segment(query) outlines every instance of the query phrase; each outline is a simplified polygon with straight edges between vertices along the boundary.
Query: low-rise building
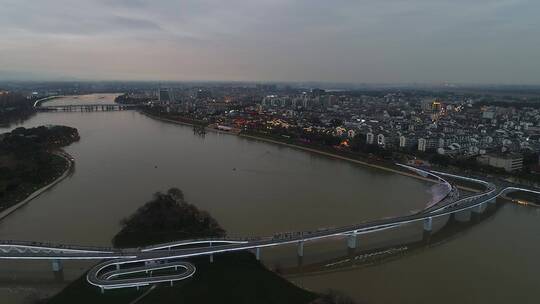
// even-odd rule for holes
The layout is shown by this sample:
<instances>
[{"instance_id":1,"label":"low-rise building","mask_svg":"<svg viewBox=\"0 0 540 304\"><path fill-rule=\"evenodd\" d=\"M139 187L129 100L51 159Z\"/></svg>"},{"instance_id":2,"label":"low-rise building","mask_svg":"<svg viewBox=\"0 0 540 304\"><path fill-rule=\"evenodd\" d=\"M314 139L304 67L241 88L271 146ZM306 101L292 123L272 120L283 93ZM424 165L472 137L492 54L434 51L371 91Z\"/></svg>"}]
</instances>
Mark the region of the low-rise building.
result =
<instances>
[{"instance_id":1,"label":"low-rise building","mask_svg":"<svg viewBox=\"0 0 540 304\"><path fill-rule=\"evenodd\" d=\"M477 159L480 163L494 167L503 169L508 172L511 172L523 169L523 155L516 153L508 153L506 154L488 154L480 156Z\"/></svg>"}]
</instances>

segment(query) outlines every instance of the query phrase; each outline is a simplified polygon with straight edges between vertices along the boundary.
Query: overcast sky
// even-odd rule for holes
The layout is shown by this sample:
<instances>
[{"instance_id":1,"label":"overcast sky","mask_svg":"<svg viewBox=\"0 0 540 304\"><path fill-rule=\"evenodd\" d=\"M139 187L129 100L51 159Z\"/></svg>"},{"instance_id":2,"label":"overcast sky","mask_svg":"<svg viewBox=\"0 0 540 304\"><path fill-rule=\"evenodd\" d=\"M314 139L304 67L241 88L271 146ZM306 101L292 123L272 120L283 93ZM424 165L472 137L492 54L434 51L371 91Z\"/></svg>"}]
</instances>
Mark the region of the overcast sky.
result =
<instances>
[{"instance_id":1,"label":"overcast sky","mask_svg":"<svg viewBox=\"0 0 540 304\"><path fill-rule=\"evenodd\" d=\"M463 83L517 83L540 84L540 0L147 0L0 0L0 74L21 77L72 77L81 79L156 80L237 80L260 81L316 81L362 83L440 83L445 81Z\"/></svg>"}]
</instances>

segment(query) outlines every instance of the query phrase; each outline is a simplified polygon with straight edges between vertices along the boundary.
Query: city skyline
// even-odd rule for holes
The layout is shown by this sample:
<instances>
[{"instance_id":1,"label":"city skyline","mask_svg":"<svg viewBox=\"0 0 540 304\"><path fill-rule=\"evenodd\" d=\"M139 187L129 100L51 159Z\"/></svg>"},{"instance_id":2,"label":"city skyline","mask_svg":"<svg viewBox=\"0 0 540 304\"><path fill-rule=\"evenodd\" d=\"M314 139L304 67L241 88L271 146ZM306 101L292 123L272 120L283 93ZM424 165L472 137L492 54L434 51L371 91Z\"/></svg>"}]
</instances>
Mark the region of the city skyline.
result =
<instances>
[{"instance_id":1,"label":"city skyline","mask_svg":"<svg viewBox=\"0 0 540 304\"><path fill-rule=\"evenodd\" d=\"M244 81L304 81L358 83L403 83L540 84L540 58L538 36L539 22L534 14L540 7L540 3L524 0L493 1L407 1L341 1L331 3L323 1L226 1L126 1L93 0L75 4L71 1L57 0L42 2L0 0L0 34L4 37L0 49L0 79L35 80L79 79L84 80L139 80L180 81L203 80Z\"/></svg>"}]
</instances>

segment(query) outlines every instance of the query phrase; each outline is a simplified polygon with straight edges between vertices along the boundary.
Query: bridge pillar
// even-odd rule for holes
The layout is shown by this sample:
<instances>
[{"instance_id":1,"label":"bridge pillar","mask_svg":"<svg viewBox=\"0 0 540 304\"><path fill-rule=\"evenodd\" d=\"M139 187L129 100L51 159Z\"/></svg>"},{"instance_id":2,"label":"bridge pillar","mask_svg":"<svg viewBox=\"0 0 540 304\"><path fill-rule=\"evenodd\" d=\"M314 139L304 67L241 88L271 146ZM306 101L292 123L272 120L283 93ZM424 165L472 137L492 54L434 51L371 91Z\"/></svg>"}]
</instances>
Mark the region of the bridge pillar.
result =
<instances>
[{"instance_id":1,"label":"bridge pillar","mask_svg":"<svg viewBox=\"0 0 540 304\"><path fill-rule=\"evenodd\" d=\"M433 218L429 217L431 218L428 218L424 219L423 226L424 232L426 232L430 233L432 231L433 225Z\"/></svg>"},{"instance_id":2,"label":"bridge pillar","mask_svg":"<svg viewBox=\"0 0 540 304\"><path fill-rule=\"evenodd\" d=\"M477 206L472 209L472 212L476 214L481 214L485 209L485 204L483 203Z\"/></svg>"},{"instance_id":3,"label":"bridge pillar","mask_svg":"<svg viewBox=\"0 0 540 304\"><path fill-rule=\"evenodd\" d=\"M352 234L347 237L347 247L350 249L355 249L357 246L357 236L356 234Z\"/></svg>"},{"instance_id":4,"label":"bridge pillar","mask_svg":"<svg viewBox=\"0 0 540 304\"><path fill-rule=\"evenodd\" d=\"M213 254L210 254L209 259L210 259L210 263L213 263L214 262L214 258ZM209 247L212 247L212 242L209 242Z\"/></svg>"},{"instance_id":5,"label":"bridge pillar","mask_svg":"<svg viewBox=\"0 0 540 304\"><path fill-rule=\"evenodd\" d=\"M471 212L468 208L467 210L465 210L457 212L454 213L454 217L456 221L461 222L467 222L471 220Z\"/></svg>"},{"instance_id":6,"label":"bridge pillar","mask_svg":"<svg viewBox=\"0 0 540 304\"><path fill-rule=\"evenodd\" d=\"M299 241L298 244L297 251L298 257L303 257L304 253L304 243L303 241Z\"/></svg>"},{"instance_id":7,"label":"bridge pillar","mask_svg":"<svg viewBox=\"0 0 540 304\"><path fill-rule=\"evenodd\" d=\"M58 272L62 271L63 267L61 260L57 259L53 260L52 261L52 269L54 272Z\"/></svg>"},{"instance_id":8,"label":"bridge pillar","mask_svg":"<svg viewBox=\"0 0 540 304\"><path fill-rule=\"evenodd\" d=\"M255 251L256 259L257 260L259 261L260 259L260 252L261 250L260 249L262 248L258 247L257 247Z\"/></svg>"},{"instance_id":9,"label":"bridge pillar","mask_svg":"<svg viewBox=\"0 0 540 304\"><path fill-rule=\"evenodd\" d=\"M496 204L496 200L497 202L496 197L492 199L488 202L491 204Z\"/></svg>"}]
</instances>

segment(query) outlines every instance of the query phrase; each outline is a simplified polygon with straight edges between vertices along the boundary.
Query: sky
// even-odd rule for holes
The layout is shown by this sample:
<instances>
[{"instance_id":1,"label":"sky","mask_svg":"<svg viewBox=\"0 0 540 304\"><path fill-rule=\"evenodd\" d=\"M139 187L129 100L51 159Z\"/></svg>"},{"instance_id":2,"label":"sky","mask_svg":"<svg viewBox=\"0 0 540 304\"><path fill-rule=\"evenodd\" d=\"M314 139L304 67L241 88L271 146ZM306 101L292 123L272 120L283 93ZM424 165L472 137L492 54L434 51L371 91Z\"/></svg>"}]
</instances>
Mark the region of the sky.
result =
<instances>
[{"instance_id":1,"label":"sky","mask_svg":"<svg viewBox=\"0 0 540 304\"><path fill-rule=\"evenodd\" d=\"M0 78L22 79L143 80L177 81L198 80L253 81L311 81L357 83L405 83L540 84L540 1L532 0L150 0L0 0Z\"/></svg>"}]
</instances>

